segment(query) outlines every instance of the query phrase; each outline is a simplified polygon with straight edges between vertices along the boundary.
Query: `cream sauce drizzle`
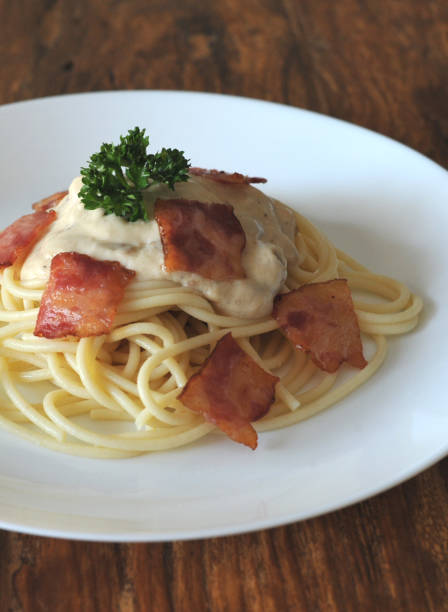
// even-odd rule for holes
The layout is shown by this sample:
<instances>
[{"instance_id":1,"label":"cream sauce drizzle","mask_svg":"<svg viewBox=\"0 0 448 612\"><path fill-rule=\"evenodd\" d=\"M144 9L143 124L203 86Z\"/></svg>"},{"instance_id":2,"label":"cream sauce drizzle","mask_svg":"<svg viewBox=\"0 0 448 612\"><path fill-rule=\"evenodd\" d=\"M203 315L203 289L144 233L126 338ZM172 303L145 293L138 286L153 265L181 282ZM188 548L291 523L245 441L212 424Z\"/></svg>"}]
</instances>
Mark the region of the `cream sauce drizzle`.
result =
<instances>
[{"instance_id":1,"label":"cream sauce drizzle","mask_svg":"<svg viewBox=\"0 0 448 612\"><path fill-rule=\"evenodd\" d=\"M299 256L294 244L296 225L292 211L267 196L259 190L249 185L236 185L222 184L204 177L192 176L187 183L177 183L174 191L164 186L155 186L144 193L148 205L157 198L183 198L205 202L230 203L246 234L246 246L241 257L247 278L230 281L214 281L189 272L167 272L164 268L164 256L156 220L129 223L114 215L104 215L102 209L86 210L78 196L82 184L81 177L75 178L70 186L68 195L56 206L57 219L29 254L22 268L21 280L48 279L51 261L57 253L75 251L98 259L119 261L123 266L136 271L136 281L159 279L170 280L191 288L211 301L219 312L227 315L253 319L268 315L272 310L273 297L280 291L286 279L288 265L298 262Z\"/></svg>"}]
</instances>

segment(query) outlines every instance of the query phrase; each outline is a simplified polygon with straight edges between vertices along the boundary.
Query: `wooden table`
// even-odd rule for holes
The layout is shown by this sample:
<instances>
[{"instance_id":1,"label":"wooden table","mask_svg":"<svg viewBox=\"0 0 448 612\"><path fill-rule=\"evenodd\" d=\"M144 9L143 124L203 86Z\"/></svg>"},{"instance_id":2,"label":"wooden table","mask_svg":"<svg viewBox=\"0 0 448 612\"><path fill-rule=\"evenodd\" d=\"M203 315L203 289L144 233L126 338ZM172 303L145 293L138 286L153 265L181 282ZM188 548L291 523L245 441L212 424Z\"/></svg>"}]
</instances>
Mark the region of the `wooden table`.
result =
<instances>
[{"instance_id":1,"label":"wooden table","mask_svg":"<svg viewBox=\"0 0 448 612\"><path fill-rule=\"evenodd\" d=\"M193 0L0 0L0 103L71 92L141 88L213 91L282 102L345 119L391 136L445 165L448 159L448 6L445 0L228 0L201 2ZM0 611L132 610L323 611L448 610L448 463L447 459L408 482L373 499L317 519L252 534L201 541L154 544L98 544L39 538L0 531Z\"/></svg>"}]
</instances>

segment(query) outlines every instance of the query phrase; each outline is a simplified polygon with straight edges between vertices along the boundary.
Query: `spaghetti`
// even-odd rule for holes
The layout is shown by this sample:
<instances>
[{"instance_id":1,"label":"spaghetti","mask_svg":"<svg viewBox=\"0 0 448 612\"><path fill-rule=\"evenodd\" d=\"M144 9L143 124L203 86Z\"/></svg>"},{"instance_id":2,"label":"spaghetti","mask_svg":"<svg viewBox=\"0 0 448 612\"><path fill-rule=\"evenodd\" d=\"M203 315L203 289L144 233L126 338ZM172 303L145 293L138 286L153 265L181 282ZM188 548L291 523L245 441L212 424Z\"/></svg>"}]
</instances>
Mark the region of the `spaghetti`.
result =
<instances>
[{"instance_id":1,"label":"spaghetti","mask_svg":"<svg viewBox=\"0 0 448 612\"><path fill-rule=\"evenodd\" d=\"M296 246L302 257L300 264L289 267L285 289L292 290L304 284L346 277L354 296L354 305L364 340L373 345L368 365L359 371L344 367L334 374L322 373L306 354L294 349L271 316L251 320L218 314L207 299L170 280L134 280L129 284L110 333L95 337L56 340L36 337L33 333L44 287L43 281L20 281L20 263L9 267L1 273L0 381L6 396L0 407L0 427L50 449L81 456L105 458L127 457L153 451L167 450L189 444L210 433L215 427L185 407L177 398L190 377L199 370L219 339L230 331L242 349L266 370L280 376L274 403L266 416L254 425L258 432L292 425L312 416L345 397L372 376L384 360L387 347L386 337L407 332L416 326L423 302L398 281L374 274L334 246L306 219L297 212Z\"/></svg>"}]
</instances>

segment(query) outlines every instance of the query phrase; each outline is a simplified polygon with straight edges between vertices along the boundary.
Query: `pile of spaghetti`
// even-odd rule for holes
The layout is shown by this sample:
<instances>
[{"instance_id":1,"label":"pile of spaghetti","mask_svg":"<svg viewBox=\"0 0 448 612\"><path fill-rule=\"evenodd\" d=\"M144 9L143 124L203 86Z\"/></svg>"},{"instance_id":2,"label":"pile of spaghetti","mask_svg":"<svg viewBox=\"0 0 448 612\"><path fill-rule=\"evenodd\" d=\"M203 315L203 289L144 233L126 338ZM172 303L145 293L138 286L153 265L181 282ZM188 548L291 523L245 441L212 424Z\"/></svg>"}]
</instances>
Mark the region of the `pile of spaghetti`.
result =
<instances>
[{"instance_id":1,"label":"pile of spaghetti","mask_svg":"<svg viewBox=\"0 0 448 612\"><path fill-rule=\"evenodd\" d=\"M179 397L190 379L202 369L220 340L230 333L241 349L264 370L279 378L275 388L275 398L266 415L254 424L258 432L288 426L308 418L334 404L369 379L384 360L387 346L386 337L407 332L415 328L422 301L400 282L373 273L336 248L304 217L297 213L296 247L301 255L300 265L289 267L284 291L292 291L302 286L341 278L346 279L354 297L355 312L364 341L371 344L367 366L357 370L345 365L331 373L322 371L306 351L297 350L280 328L278 320L272 316L251 320L218 314L209 301L189 288L168 280L131 281L127 286L109 333L90 337L54 339L33 335L45 286L41 281L20 281L21 260L1 271L0 339L0 383L5 396L0 402L0 427L49 448L76 455L105 458L125 457L187 445L217 429L214 423L186 407Z\"/></svg>"}]
</instances>

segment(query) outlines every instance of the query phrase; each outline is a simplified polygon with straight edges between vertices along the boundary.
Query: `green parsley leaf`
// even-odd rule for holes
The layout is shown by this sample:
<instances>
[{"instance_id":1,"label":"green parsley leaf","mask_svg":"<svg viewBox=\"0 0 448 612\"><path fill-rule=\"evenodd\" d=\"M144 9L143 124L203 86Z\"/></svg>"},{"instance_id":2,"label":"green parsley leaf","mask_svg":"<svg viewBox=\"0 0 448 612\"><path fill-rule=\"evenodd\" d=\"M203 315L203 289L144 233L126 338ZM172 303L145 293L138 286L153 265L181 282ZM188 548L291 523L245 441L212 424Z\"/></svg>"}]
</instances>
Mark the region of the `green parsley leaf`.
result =
<instances>
[{"instance_id":1,"label":"green parsley leaf","mask_svg":"<svg viewBox=\"0 0 448 612\"><path fill-rule=\"evenodd\" d=\"M149 139L145 134L145 130L136 127L125 136L120 136L120 144L103 143L99 152L91 156L87 167L81 168L83 185L78 195L87 210L102 208L106 214L114 214L130 222L141 219L148 221L148 214L143 199L142 191L154 184L167 184L172 190L176 182L184 182L188 180L189 161L185 157L183 151L163 148L159 153L147 154Z\"/></svg>"}]
</instances>

